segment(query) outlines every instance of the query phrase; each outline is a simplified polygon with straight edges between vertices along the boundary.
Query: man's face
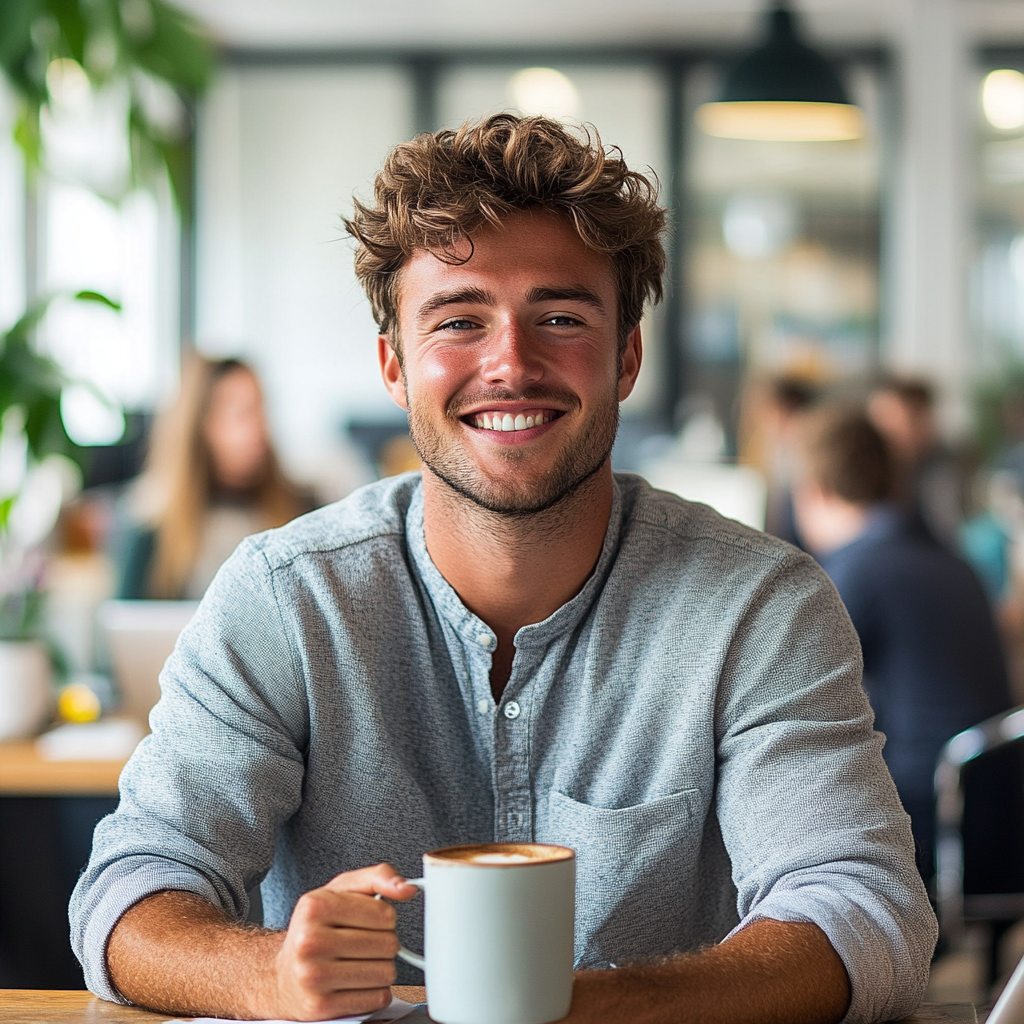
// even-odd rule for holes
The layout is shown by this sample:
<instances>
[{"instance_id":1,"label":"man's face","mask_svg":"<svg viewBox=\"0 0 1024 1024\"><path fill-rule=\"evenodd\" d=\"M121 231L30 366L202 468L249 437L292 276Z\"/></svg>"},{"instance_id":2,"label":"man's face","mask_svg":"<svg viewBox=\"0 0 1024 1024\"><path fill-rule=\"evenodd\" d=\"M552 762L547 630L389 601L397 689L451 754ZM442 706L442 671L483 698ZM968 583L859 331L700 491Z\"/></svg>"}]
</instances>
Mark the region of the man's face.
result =
<instances>
[{"instance_id":1,"label":"man's face","mask_svg":"<svg viewBox=\"0 0 1024 1024\"><path fill-rule=\"evenodd\" d=\"M618 403L632 391L641 356L639 329L632 332L620 365L617 337L617 292L610 260L586 248L570 225L552 214L523 213L474 235L472 257L464 264L452 267L425 251L416 252L401 270L397 313L404 360L404 370L385 336L379 341L382 375L395 402L409 410L411 436L428 470L480 506L501 514L521 515L549 508L605 466L617 431Z\"/></svg>"}]
</instances>

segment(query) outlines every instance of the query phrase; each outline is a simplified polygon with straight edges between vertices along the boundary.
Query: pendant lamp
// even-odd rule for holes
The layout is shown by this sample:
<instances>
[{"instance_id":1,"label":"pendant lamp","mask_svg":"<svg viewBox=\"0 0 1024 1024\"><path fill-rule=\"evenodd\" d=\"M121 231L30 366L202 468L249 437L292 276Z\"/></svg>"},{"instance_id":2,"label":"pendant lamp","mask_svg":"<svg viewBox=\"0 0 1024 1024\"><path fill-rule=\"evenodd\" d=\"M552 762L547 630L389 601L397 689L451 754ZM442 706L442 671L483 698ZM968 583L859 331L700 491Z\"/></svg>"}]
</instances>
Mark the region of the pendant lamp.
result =
<instances>
[{"instance_id":1,"label":"pendant lamp","mask_svg":"<svg viewBox=\"0 0 1024 1024\"><path fill-rule=\"evenodd\" d=\"M855 139L864 135L865 123L862 111L850 101L834 69L821 55L801 41L797 34L794 16L785 4L778 4L768 14L768 36L765 42L739 61L727 76L720 100L703 104L696 112L697 125L707 134L730 138L783 141L834 141Z\"/></svg>"}]
</instances>

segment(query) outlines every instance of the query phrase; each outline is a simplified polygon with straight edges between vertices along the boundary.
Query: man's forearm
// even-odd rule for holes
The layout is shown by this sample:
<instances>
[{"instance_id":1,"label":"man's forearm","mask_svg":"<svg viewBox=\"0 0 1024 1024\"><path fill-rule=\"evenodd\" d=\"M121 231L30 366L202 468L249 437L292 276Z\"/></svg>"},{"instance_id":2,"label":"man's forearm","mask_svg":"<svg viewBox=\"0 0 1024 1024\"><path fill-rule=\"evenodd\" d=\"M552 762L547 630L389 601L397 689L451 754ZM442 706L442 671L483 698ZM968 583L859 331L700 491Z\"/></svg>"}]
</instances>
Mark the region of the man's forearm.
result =
<instances>
[{"instance_id":1,"label":"man's forearm","mask_svg":"<svg viewBox=\"0 0 1024 1024\"><path fill-rule=\"evenodd\" d=\"M212 1015L256 1019L263 1017L269 994L267 987L273 976L273 965L285 933L237 925L200 897L185 892L164 892L148 897L127 911L113 932L106 953L111 981L122 995L136 1005L156 1008L168 1013Z\"/></svg>"},{"instance_id":2,"label":"man's forearm","mask_svg":"<svg viewBox=\"0 0 1024 1024\"><path fill-rule=\"evenodd\" d=\"M160 892L131 907L114 927L107 949L107 964L113 986L132 1003L171 1013L255 1019L323 1020L372 1012L390 1003L398 943L393 905L374 896L403 901L418 892L387 864L341 874L298 898L286 933L237 924L198 896L182 892Z\"/></svg>"},{"instance_id":3,"label":"man's forearm","mask_svg":"<svg viewBox=\"0 0 1024 1024\"><path fill-rule=\"evenodd\" d=\"M609 971L582 971L577 974L569 1020L575 1024L622 1024L674 1024L687 1019L705 1024L836 1024L846 1014L851 994L848 976L840 958L817 925L763 920L743 929L728 941L699 953L675 958L654 966L624 967Z\"/></svg>"}]
</instances>

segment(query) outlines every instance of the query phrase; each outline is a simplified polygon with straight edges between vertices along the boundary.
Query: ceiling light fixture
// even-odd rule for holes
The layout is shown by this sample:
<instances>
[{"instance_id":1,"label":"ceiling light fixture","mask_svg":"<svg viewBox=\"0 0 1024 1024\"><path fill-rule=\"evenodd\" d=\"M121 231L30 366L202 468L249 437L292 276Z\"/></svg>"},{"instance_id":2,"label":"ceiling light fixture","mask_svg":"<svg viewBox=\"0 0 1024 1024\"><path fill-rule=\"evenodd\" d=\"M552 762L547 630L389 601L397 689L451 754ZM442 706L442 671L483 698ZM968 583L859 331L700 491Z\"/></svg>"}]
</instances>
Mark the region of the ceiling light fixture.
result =
<instances>
[{"instance_id":1,"label":"ceiling light fixture","mask_svg":"<svg viewBox=\"0 0 1024 1024\"><path fill-rule=\"evenodd\" d=\"M730 138L779 141L839 141L860 138L865 132L865 121L861 109L850 102L845 89L832 66L818 53L797 38L794 15L785 4L779 3L768 14L768 37L765 42L740 60L727 76L720 100L703 104L696 112L697 125L707 134Z\"/></svg>"},{"instance_id":2,"label":"ceiling light fixture","mask_svg":"<svg viewBox=\"0 0 1024 1024\"><path fill-rule=\"evenodd\" d=\"M578 91L570 78L561 72L549 67L532 67L522 69L512 76L508 84L509 97L515 106L525 114L532 115L539 114L559 119L568 119L578 115L580 103Z\"/></svg>"},{"instance_id":3,"label":"ceiling light fixture","mask_svg":"<svg viewBox=\"0 0 1024 1024\"><path fill-rule=\"evenodd\" d=\"M995 128L1003 130L1013 130L1024 127L1024 75L1018 69L1004 69L993 70L985 77L982 92L983 109L987 120Z\"/></svg>"}]
</instances>

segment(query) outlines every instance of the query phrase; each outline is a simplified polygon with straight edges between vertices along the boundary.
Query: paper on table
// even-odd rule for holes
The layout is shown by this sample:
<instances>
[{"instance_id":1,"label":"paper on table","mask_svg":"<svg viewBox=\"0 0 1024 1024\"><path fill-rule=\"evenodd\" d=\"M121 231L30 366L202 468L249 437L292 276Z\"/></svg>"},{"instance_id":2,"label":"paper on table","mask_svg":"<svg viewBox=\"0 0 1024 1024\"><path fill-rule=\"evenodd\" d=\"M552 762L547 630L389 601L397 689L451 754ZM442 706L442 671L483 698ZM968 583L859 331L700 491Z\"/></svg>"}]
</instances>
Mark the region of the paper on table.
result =
<instances>
[{"instance_id":1,"label":"paper on table","mask_svg":"<svg viewBox=\"0 0 1024 1024\"><path fill-rule=\"evenodd\" d=\"M374 1013L342 1018L336 1018L321 1024L358 1024L365 1021L395 1021L406 1016L414 1009L414 1005L394 997L391 1004L387 1007ZM186 1020L178 1019L168 1021L167 1024L199 1024L223 1024L224 1018L195 1018ZM274 1020L251 1022L249 1024L292 1024L292 1022Z\"/></svg>"},{"instance_id":2,"label":"paper on table","mask_svg":"<svg viewBox=\"0 0 1024 1024\"><path fill-rule=\"evenodd\" d=\"M132 720L122 719L109 719L91 723L70 723L60 726L38 738L35 744L40 756L45 761L92 760L120 760L129 757L145 733L142 727Z\"/></svg>"}]
</instances>

